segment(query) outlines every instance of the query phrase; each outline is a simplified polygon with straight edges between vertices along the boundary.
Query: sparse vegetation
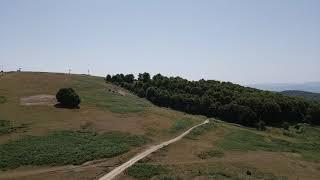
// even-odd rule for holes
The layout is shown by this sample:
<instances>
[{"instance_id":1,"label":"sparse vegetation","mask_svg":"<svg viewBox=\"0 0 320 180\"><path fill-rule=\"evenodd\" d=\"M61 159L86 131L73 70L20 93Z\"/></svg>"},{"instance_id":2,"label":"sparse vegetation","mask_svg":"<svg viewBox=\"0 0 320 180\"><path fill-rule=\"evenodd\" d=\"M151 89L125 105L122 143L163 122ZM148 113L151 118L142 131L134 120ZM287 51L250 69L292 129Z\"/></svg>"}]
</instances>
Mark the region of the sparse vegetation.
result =
<instances>
[{"instance_id":1,"label":"sparse vegetation","mask_svg":"<svg viewBox=\"0 0 320 180\"><path fill-rule=\"evenodd\" d=\"M99 134L87 132L85 133L81 132L63 131L59 131L47 136L39 137L29 137L15 141L0 145L0 168L15 168L24 165L55 165L76 164L80 164L92 160L116 156L124 153L128 151L130 147L143 145L148 141L146 137L114 132Z\"/></svg>"},{"instance_id":2,"label":"sparse vegetation","mask_svg":"<svg viewBox=\"0 0 320 180\"><path fill-rule=\"evenodd\" d=\"M14 131L14 127L11 125L10 121L4 120L0 120L0 135L6 134L10 133Z\"/></svg>"},{"instance_id":3,"label":"sparse vegetation","mask_svg":"<svg viewBox=\"0 0 320 180\"><path fill-rule=\"evenodd\" d=\"M142 163L138 163L132 166L127 170L127 174L130 176L134 177L138 179L149 179L155 176L168 173L169 171L169 169L161 165L148 164Z\"/></svg>"},{"instance_id":4,"label":"sparse vegetation","mask_svg":"<svg viewBox=\"0 0 320 180\"><path fill-rule=\"evenodd\" d=\"M224 153L223 152L219 150L213 150L215 149L207 151L206 151L199 154L198 153L198 157L202 159L206 159L214 157L219 157L217 158L222 157L224 156Z\"/></svg>"},{"instance_id":5,"label":"sparse vegetation","mask_svg":"<svg viewBox=\"0 0 320 180\"><path fill-rule=\"evenodd\" d=\"M289 179L281 176L277 176L269 172L265 172L258 169L254 167L248 166L244 164L240 163L216 162L212 163L208 162L209 163L198 164L190 166L179 167L173 167L173 171L178 171L177 174L184 174L187 178L184 179L216 179L221 180L219 179L241 180L254 179L277 180L284 180ZM179 170L182 169L183 171Z\"/></svg>"},{"instance_id":6,"label":"sparse vegetation","mask_svg":"<svg viewBox=\"0 0 320 180\"><path fill-rule=\"evenodd\" d=\"M174 124L172 128L171 126L170 132L175 133L180 132L186 129L191 126L192 126L193 123L192 120L188 119L179 119L181 120L177 120Z\"/></svg>"},{"instance_id":7,"label":"sparse vegetation","mask_svg":"<svg viewBox=\"0 0 320 180\"><path fill-rule=\"evenodd\" d=\"M110 92L102 90L100 90L93 94L83 96L83 100L84 102L96 105L99 108L110 110L111 112L124 114L122 113L137 113L144 112L149 106L150 108L150 104L144 100L133 96L123 96L117 93Z\"/></svg>"},{"instance_id":8,"label":"sparse vegetation","mask_svg":"<svg viewBox=\"0 0 320 180\"><path fill-rule=\"evenodd\" d=\"M98 87L103 87L104 83L103 82L103 78L97 77L83 77L79 78L75 78L73 85L81 97L82 102L88 104L96 106L98 108L108 110L114 113L118 113L122 114L129 113L139 113L144 112L152 105L147 100L139 98L135 96L129 95L124 96L113 90L109 90L102 88L95 88Z\"/></svg>"},{"instance_id":9,"label":"sparse vegetation","mask_svg":"<svg viewBox=\"0 0 320 180\"><path fill-rule=\"evenodd\" d=\"M56 95L56 98L58 102L59 102L61 106L71 108L75 108L79 107L79 105L81 101L79 95L71 88L61 88Z\"/></svg>"},{"instance_id":10,"label":"sparse vegetation","mask_svg":"<svg viewBox=\"0 0 320 180\"><path fill-rule=\"evenodd\" d=\"M0 104L7 102L7 101L6 97L2 96L0 96Z\"/></svg>"},{"instance_id":11,"label":"sparse vegetation","mask_svg":"<svg viewBox=\"0 0 320 180\"><path fill-rule=\"evenodd\" d=\"M194 129L186 136L185 136L186 138L196 140L198 136L202 135L214 128L215 126L213 122L209 122L211 123L205 124L203 125Z\"/></svg>"},{"instance_id":12,"label":"sparse vegetation","mask_svg":"<svg viewBox=\"0 0 320 180\"><path fill-rule=\"evenodd\" d=\"M224 150L253 151L259 150L268 151L289 152L298 153L302 155L305 159L309 160L320 161L320 144L318 141L300 142L291 142L283 140L270 137L266 137L249 131L232 129L229 133L227 133L221 141L216 144Z\"/></svg>"}]
</instances>

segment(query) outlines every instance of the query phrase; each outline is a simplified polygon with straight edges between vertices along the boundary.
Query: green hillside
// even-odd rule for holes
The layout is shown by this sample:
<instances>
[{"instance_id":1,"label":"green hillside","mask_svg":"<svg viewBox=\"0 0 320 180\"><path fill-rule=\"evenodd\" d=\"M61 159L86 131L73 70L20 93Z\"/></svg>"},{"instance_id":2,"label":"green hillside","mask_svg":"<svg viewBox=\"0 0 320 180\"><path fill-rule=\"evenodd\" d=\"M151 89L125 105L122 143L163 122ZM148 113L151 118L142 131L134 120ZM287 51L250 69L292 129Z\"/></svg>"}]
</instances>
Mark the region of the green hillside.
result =
<instances>
[{"instance_id":1,"label":"green hillside","mask_svg":"<svg viewBox=\"0 0 320 180\"><path fill-rule=\"evenodd\" d=\"M288 91L283 91L280 93L288 96L296 97L300 97L313 101L319 101L320 103L320 93L315 93L303 91L293 90L286 90Z\"/></svg>"},{"instance_id":2,"label":"green hillside","mask_svg":"<svg viewBox=\"0 0 320 180\"><path fill-rule=\"evenodd\" d=\"M163 83L149 87L148 83L152 84L157 81L136 80L132 83L132 76L127 76L127 84L115 82L111 84L101 77L48 73L20 72L18 73L5 73L0 79L0 179L30 179L34 180L51 179L97 179L150 146L172 139L194 125L202 122L208 117L188 114L198 110L192 106L192 102L197 102L198 93L207 87L216 87L217 91L206 89L218 100L234 101L241 102L238 97L244 94L242 99L263 96L267 103L270 97L277 97L281 100L288 98L290 103L300 102L300 100L253 89L249 89L229 83L210 82L208 86L207 81L189 82L180 78L172 78L173 83ZM320 175L320 146L319 142L320 132L319 127L304 123L287 124L283 127L272 127L267 124L264 131L229 122L236 122L227 118L223 121L211 118L209 124L195 129L183 139L150 155L133 166L118 177L120 179L246 179L312 179L317 180ZM71 109L55 106L55 95L60 88L73 88L81 99L80 109ZM184 102L183 97L188 97L188 111L184 110L184 106L166 106L158 102L172 101L164 96L156 96L166 91L170 93L176 92L179 102ZM128 91L130 84L139 84L148 91L146 98L141 98ZM185 93L187 88L184 83L190 86L190 94L178 95ZM171 107L180 111L173 110L166 107ZM155 90L152 95L150 88ZM236 107L232 112L238 112ZM244 120L249 116L243 116Z\"/></svg>"},{"instance_id":3,"label":"green hillside","mask_svg":"<svg viewBox=\"0 0 320 180\"><path fill-rule=\"evenodd\" d=\"M193 114L199 114L207 116L220 118L225 121L236 123L251 127L261 128L265 124L269 126L281 127L285 124L308 123L316 125L320 125L320 105L306 100L283 95L277 93L250 88L227 82L223 82L211 80L189 81L180 77L168 77L158 74L152 77L147 73L142 73L136 80L132 74L125 75L119 74L113 76L107 75L106 81L119 85L135 93L141 97L145 97L156 105L167 107Z\"/></svg>"}]
</instances>

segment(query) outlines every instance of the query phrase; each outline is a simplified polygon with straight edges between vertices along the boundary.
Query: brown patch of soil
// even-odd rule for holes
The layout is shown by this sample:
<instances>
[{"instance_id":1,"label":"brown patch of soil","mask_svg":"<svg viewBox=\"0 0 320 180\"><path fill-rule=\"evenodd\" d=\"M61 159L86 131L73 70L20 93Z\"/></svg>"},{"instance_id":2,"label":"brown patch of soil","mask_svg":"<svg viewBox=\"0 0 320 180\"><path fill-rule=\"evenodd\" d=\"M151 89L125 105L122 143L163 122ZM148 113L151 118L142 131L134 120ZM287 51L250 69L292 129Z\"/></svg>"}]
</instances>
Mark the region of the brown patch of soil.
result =
<instances>
[{"instance_id":1,"label":"brown patch of soil","mask_svg":"<svg viewBox=\"0 0 320 180\"><path fill-rule=\"evenodd\" d=\"M22 97L20 100L20 105L28 106L43 105L47 105L49 106L57 104L56 97L53 95L49 95L43 94L41 95L37 95L25 97Z\"/></svg>"}]
</instances>

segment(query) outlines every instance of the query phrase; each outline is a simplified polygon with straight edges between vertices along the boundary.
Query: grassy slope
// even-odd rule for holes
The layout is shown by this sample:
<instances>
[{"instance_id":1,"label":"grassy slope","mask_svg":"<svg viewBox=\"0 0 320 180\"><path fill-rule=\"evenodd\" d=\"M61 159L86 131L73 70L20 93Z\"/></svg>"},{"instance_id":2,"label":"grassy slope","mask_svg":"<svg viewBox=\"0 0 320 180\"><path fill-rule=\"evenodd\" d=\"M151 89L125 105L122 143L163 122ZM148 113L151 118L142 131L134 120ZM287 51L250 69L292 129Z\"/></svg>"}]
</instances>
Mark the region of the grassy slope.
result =
<instances>
[{"instance_id":1,"label":"grassy slope","mask_svg":"<svg viewBox=\"0 0 320 180\"><path fill-rule=\"evenodd\" d=\"M6 101L0 105L0 119L10 121L10 126L5 122L6 128L17 127L14 131L7 134L0 135L0 146L4 146L10 140L20 140L23 145L26 135L39 136L33 140L33 145L42 144L46 148L42 138L49 137L58 142L55 146L64 146L70 142L53 135L55 131L67 130L67 132L77 130L98 132L102 137L104 133L116 131L129 133L137 135L146 135L154 142L171 138L204 118L156 107L144 100L129 94L124 96L116 92L124 90L103 82L103 78L87 76L40 73L13 73L0 77L0 94ZM128 171L128 174L139 179L147 179L151 177L161 179L175 179L179 178L186 179L200 178L205 179L211 178L216 179L260 179L285 179L283 175L293 180L299 177L303 179L316 179L320 176L319 153L319 139L320 129L306 126L298 129L291 127L289 131L274 128L265 132L261 132L224 123L218 122L196 129L181 141L170 146L153 155ZM18 100L22 97L41 94L55 94L60 87L73 87L80 95L83 101L79 110L58 109L50 106L20 106ZM106 170L96 168L83 170L83 172L55 172L55 178L70 178L81 179L92 178ZM95 149L89 145L84 147L80 146L88 138L96 139L95 143L113 143L112 138L107 140L89 134L88 137L77 139L79 148ZM64 163L58 162L50 162L56 164L82 163L87 160L91 160L92 156L79 162L79 158L70 156L71 162ZM126 147L134 147L123 139L117 144L124 147L120 149L127 151ZM108 157L110 151L97 151L97 158ZM35 179L42 179L49 176L44 172L42 175L31 176ZM72 139L79 136L78 135L64 136ZM132 179L127 174L122 179ZM252 175L247 175L248 170ZM49 150L48 154L54 153ZM121 139L121 136L115 138Z\"/></svg>"},{"instance_id":2,"label":"grassy slope","mask_svg":"<svg viewBox=\"0 0 320 180\"><path fill-rule=\"evenodd\" d=\"M214 123L195 130L189 135L181 141L168 147L142 162L145 166L134 167L132 171L128 171L128 175L122 177L125 179L129 176L137 177L141 179L148 175L156 179L223 179L303 179L317 179L320 175L320 155L319 140L320 128L301 124L301 128L290 127L289 134L287 130L271 128L264 132L218 121ZM156 167L163 166L170 170L159 172L158 169L149 168L143 169L149 165Z\"/></svg>"},{"instance_id":3,"label":"grassy slope","mask_svg":"<svg viewBox=\"0 0 320 180\"><path fill-rule=\"evenodd\" d=\"M146 135L154 142L171 137L172 135L168 130L177 120L186 118L190 120L191 125L196 122L200 122L201 118L194 116L189 116L179 112L158 108L152 105L147 101L130 94L124 90L104 82L103 78L83 75L71 75L47 73L10 73L0 77L0 90L1 102L0 115L1 123L0 148L2 161L0 166L4 168L11 167L17 167L21 165L49 165L78 164L90 160L115 156L129 151L130 146L125 142L129 139L122 138L121 132L134 134L139 136ZM24 106L20 105L20 98L25 97L42 94L54 95L61 87L73 87L82 99L81 108L72 110L68 109L55 108L54 106ZM120 139L118 143L114 143L112 139L106 139L105 133L111 133L115 134L113 139ZM102 135L95 135L79 133L76 131L87 132L94 132ZM86 143L88 140L95 142L90 144ZM54 158L59 155L61 158Z\"/></svg>"},{"instance_id":4,"label":"grassy slope","mask_svg":"<svg viewBox=\"0 0 320 180\"><path fill-rule=\"evenodd\" d=\"M27 125L26 132L22 132L18 134L11 135L10 138L20 138L26 135L44 135L57 130L78 130L84 125L89 125L89 128L98 132L104 132L112 130L126 132L131 132L137 134L153 134L159 138L171 135L162 129L171 127L175 120L187 117L197 121L198 117L185 115L178 112L155 107L145 100L129 94L124 96L116 92L124 90L109 84L104 83L103 78L83 75L71 75L47 73L11 73L0 77L0 95L6 98L7 102L0 105L0 119L9 120L13 125L17 126L23 124ZM78 110L58 109L51 106L20 106L19 102L20 98L34 95L45 94L55 95L58 89L64 87L72 87L79 93L82 99L81 108ZM6 141L7 137L1 136L0 143Z\"/></svg>"}]
</instances>

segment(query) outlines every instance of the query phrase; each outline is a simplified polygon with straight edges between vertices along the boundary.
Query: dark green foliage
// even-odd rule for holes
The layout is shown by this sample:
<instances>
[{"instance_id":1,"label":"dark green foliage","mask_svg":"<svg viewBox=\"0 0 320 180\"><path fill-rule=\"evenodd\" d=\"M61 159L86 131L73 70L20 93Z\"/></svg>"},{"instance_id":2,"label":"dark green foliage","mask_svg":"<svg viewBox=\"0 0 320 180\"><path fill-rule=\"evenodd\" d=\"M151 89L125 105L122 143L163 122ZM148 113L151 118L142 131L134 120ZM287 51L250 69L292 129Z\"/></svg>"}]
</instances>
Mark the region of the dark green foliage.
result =
<instances>
[{"instance_id":1,"label":"dark green foliage","mask_svg":"<svg viewBox=\"0 0 320 180\"><path fill-rule=\"evenodd\" d=\"M5 134L7 134L13 132L15 130L13 126L11 125L10 121L4 120L0 120L0 135Z\"/></svg>"},{"instance_id":2,"label":"dark green foliage","mask_svg":"<svg viewBox=\"0 0 320 180\"><path fill-rule=\"evenodd\" d=\"M107 81L105 82L111 82L112 78L111 75L107 75L105 80Z\"/></svg>"},{"instance_id":3,"label":"dark green foliage","mask_svg":"<svg viewBox=\"0 0 320 180\"><path fill-rule=\"evenodd\" d=\"M130 176L140 179L149 179L153 177L158 175L167 173L169 170L166 168L160 165L155 165L142 163L138 163L128 168L127 173Z\"/></svg>"},{"instance_id":4,"label":"dark green foliage","mask_svg":"<svg viewBox=\"0 0 320 180\"><path fill-rule=\"evenodd\" d=\"M282 94L295 97L300 97L315 101L319 101L320 103L320 93L315 93L303 91L291 90L287 90L289 91L284 91L280 93Z\"/></svg>"},{"instance_id":5,"label":"dark green foliage","mask_svg":"<svg viewBox=\"0 0 320 180\"><path fill-rule=\"evenodd\" d=\"M129 83L133 83L135 78L133 74L127 74L129 75L125 75L124 80L125 82Z\"/></svg>"},{"instance_id":6,"label":"dark green foliage","mask_svg":"<svg viewBox=\"0 0 320 180\"><path fill-rule=\"evenodd\" d=\"M75 91L71 88L61 88L56 95L56 98L59 103L63 106L65 107L74 108L79 107L79 105L81 101L79 95L77 95Z\"/></svg>"},{"instance_id":7,"label":"dark green foliage","mask_svg":"<svg viewBox=\"0 0 320 180\"><path fill-rule=\"evenodd\" d=\"M0 104L7 102L7 101L6 97L2 96L0 96Z\"/></svg>"},{"instance_id":8,"label":"dark green foliage","mask_svg":"<svg viewBox=\"0 0 320 180\"><path fill-rule=\"evenodd\" d=\"M56 165L77 164L81 164L87 161L116 156L127 152L131 146L139 146L146 143L148 140L143 136L135 136L123 133L110 133L100 134L85 132L60 131L47 136L41 137L30 137L0 145L0 168L15 168L24 165Z\"/></svg>"},{"instance_id":9,"label":"dark green foliage","mask_svg":"<svg viewBox=\"0 0 320 180\"><path fill-rule=\"evenodd\" d=\"M284 122L282 125L282 128L286 130L289 130L290 124L288 122Z\"/></svg>"},{"instance_id":10,"label":"dark green foliage","mask_svg":"<svg viewBox=\"0 0 320 180\"><path fill-rule=\"evenodd\" d=\"M291 97L276 93L249 88L227 82L222 82L211 80L189 81L179 77L166 77L159 74L152 77L147 73L139 74L138 79L133 81L123 81L124 75L120 74L111 77L112 82L125 88L135 93L140 97L144 97L153 103L160 106L167 107L193 114L198 114L210 117L217 117L229 122L241 124L247 126L254 127L263 130L265 125L270 126L281 127L285 121L290 124L303 123L308 123L320 125L320 104L299 98Z\"/></svg>"},{"instance_id":11,"label":"dark green foliage","mask_svg":"<svg viewBox=\"0 0 320 180\"><path fill-rule=\"evenodd\" d=\"M146 72L142 74L140 73L138 76L138 80L144 82L142 83L146 83L150 82L151 79L149 78L151 78L149 73L146 73Z\"/></svg>"},{"instance_id":12,"label":"dark green foliage","mask_svg":"<svg viewBox=\"0 0 320 180\"><path fill-rule=\"evenodd\" d=\"M257 130L264 131L266 130L265 123L266 122L260 121L259 121L256 126Z\"/></svg>"}]
</instances>

